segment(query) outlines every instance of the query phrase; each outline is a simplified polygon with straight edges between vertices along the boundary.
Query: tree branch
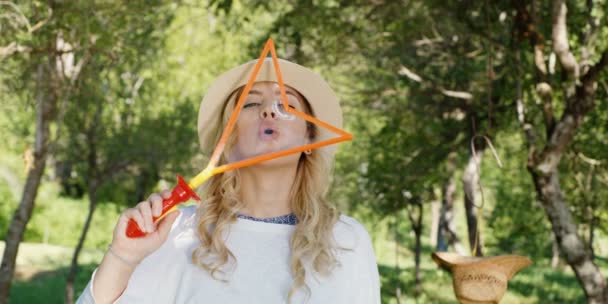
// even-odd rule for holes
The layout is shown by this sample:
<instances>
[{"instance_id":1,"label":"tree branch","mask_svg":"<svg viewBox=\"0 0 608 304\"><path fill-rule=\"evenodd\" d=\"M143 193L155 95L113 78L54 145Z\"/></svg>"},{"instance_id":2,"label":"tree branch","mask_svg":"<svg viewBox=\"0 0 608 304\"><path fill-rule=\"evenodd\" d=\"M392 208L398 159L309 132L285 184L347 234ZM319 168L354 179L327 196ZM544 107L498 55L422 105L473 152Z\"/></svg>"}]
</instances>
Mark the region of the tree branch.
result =
<instances>
[{"instance_id":1,"label":"tree branch","mask_svg":"<svg viewBox=\"0 0 608 304\"><path fill-rule=\"evenodd\" d=\"M588 84L595 81L598 75L608 64L608 47L602 54L600 59L595 65L591 66L586 74L582 76L582 80L583 84Z\"/></svg>"},{"instance_id":2,"label":"tree branch","mask_svg":"<svg viewBox=\"0 0 608 304\"><path fill-rule=\"evenodd\" d=\"M20 45L15 42L11 42L10 44L4 47L0 47L0 60L1 60L15 53L21 53L30 52L31 48L26 46Z\"/></svg>"},{"instance_id":3,"label":"tree branch","mask_svg":"<svg viewBox=\"0 0 608 304\"><path fill-rule=\"evenodd\" d=\"M554 171L559 163L561 158L567 147L573 140L575 131L582 122L584 117L594 106L594 95L597 84L596 79L598 75L608 64L608 48L602 55L601 59L593 66L589 70L582 78L582 83L576 86L576 93L568 98L566 108L560 120L556 124L551 134L543 151L535 160L535 168L544 174L548 174Z\"/></svg>"},{"instance_id":4,"label":"tree branch","mask_svg":"<svg viewBox=\"0 0 608 304\"><path fill-rule=\"evenodd\" d=\"M53 12L51 8L49 6L48 11L48 17L43 20L42 20L37 23L32 27L28 31L30 34L38 30L48 23L48 22L51 18L53 14Z\"/></svg>"},{"instance_id":5,"label":"tree branch","mask_svg":"<svg viewBox=\"0 0 608 304\"><path fill-rule=\"evenodd\" d=\"M552 133L555 125L555 121L552 103L553 99L552 91L551 86L544 82L542 82L536 85L536 91L541 98L543 104L543 108L542 108L547 137Z\"/></svg>"},{"instance_id":6,"label":"tree branch","mask_svg":"<svg viewBox=\"0 0 608 304\"><path fill-rule=\"evenodd\" d=\"M546 147L537 159L536 165L536 169L546 174L554 171L567 147L573 140L575 131L582 122L583 118L594 106L594 97L597 86L597 77L608 64L608 48L602 54L600 60L587 71L581 78L581 83L575 86L575 93L567 98L566 108L560 120L555 126L548 139ZM570 75L578 76L578 66L574 57L570 52L568 48L565 22L566 10L565 2L562 0L554 2L554 25L553 29L554 43L554 48L563 67L568 71Z\"/></svg>"},{"instance_id":7,"label":"tree branch","mask_svg":"<svg viewBox=\"0 0 608 304\"><path fill-rule=\"evenodd\" d=\"M553 3L553 25L552 29L553 49L557 56L563 68L568 74L576 79L579 77L579 67L576 59L569 49L568 36L566 23L567 11L565 0L555 0Z\"/></svg>"},{"instance_id":8,"label":"tree branch","mask_svg":"<svg viewBox=\"0 0 608 304\"><path fill-rule=\"evenodd\" d=\"M4 47L0 47L0 60L1 60L8 56L18 53L44 54L59 56L65 54L69 54L85 50L95 52L99 51L94 47L89 47L88 49L82 48L73 48L61 50L47 47L43 48L32 48L28 46L19 45L15 42L11 42L10 44ZM113 57L109 51L106 55L109 57ZM99 54L105 54L104 52Z\"/></svg>"},{"instance_id":9,"label":"tree branch","mask_svg":"<svg viewBox=\"0 0 608 304\"><path fill-rule=\"evenodd\" d=\"M405 76L410 79L423 85L425 85L442 94L449 97L466 100L470 100L473 99L473 95L471 93L464 91L457 91L444 89L441 85L437 83L432 80L424 79L416 73L404 66L401 66L398 72L399 75Z\"/></svg>"}]
</instances>

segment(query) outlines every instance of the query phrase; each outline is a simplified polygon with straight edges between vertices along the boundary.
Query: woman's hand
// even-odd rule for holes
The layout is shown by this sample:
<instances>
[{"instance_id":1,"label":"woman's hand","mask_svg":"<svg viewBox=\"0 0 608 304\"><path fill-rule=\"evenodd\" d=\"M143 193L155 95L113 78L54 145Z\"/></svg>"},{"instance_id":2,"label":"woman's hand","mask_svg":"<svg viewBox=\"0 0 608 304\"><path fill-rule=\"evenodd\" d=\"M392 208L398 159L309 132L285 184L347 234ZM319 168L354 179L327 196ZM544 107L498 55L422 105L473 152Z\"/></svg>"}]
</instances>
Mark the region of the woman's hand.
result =
<instances>
[{"instance_id":1,"label":"woman's hand","mask_svg":"<svg viewBox=\"0 0 608 304\"><path fill-rule=\"evenodd\" d=\"M157 223L153 223L152 216L160 216L163 198L170 198L171 192L167 190L160 193L152 194L147 201L141 202L134 208L129 208L122 213L114 230L111 252L105 255L99 267L92 283L93 297L96 303L113 303L123 293L134 270L134 266L140 262L147 256L156 250L166 241L172 225L180 213L175 211L168 214ZM142 230L148 234L139 238L130 238L126 236L126 230L130 219L135 220Z\"/></svg>"},{"instance_id":2,"label":"woman's hand","mask_svg":"<svg viewBox=\"0 0 608 304\"><path fill-rule=\"evenodd\" d=\"M112 251L130 263L137 264L147 256L159 248L166 240L173 223L180 213L179 211L174 211L168 214L155 224L151 218L160 216L162 208L162 203L163 199L169 198L171 194L171 190L166 190L159 193L153 193L146 201L140 202L136 207L127 209L121 214L113 233ZM148 233L144 236L139 238L130 238L126 236L126 230L130 219L136 221L142 231Z\"/></svg>"}]
</instances>

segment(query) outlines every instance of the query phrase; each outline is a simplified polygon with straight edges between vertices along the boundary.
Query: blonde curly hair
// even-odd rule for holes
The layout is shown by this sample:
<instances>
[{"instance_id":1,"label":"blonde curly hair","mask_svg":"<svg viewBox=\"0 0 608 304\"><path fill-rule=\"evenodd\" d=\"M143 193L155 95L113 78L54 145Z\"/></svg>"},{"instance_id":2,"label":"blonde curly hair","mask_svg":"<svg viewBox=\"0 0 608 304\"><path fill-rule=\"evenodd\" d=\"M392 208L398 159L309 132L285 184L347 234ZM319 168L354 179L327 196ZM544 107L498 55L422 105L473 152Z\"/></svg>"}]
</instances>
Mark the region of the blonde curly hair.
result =
<instances>
[{"instance_id":1,"label":"blonde curly hair","mask_svg":"<svg viewBox=\"0 0 608 304\"><path fill-rule=\"evenodd\" d=\"M294 183L290 193L291 208L298 220L290 240L291 255L290 266L293 282L287 296L289 303L298 289L304 288L307 296L310 297L310 288L305 284L306 270L304 264L304 259L311 262L314 271L322 275L329 275L337 264L333 234L333 228L340 215L337 209L326 200L332 161L322 153L313 153L309 155L301 154L299 159ZM198 222L196 227L202 244L191 254L194 264L208 271L214 279L225 281L217 275L224 273L221 268L229 262L237 263L235 257L225 244L222 235L237 218L237 213L245 206L239 197L240 187L240 179L238 169L214 176L204 184L202 195L202 203L198 209ZM240 87L229 95L225 103L219 130L226 126L234 107L244 88ZM220 162L225 163L227 157L226 153L236 143L236 136L230 136ZM314 140L318 132L314 124L307 122L308 139ZM298 93L307 114L314 115L310 105L304 96ZM216 143L221 134L217 132ZM237 134L235 130L231 134Z\"/></svg>"}]
</instances>

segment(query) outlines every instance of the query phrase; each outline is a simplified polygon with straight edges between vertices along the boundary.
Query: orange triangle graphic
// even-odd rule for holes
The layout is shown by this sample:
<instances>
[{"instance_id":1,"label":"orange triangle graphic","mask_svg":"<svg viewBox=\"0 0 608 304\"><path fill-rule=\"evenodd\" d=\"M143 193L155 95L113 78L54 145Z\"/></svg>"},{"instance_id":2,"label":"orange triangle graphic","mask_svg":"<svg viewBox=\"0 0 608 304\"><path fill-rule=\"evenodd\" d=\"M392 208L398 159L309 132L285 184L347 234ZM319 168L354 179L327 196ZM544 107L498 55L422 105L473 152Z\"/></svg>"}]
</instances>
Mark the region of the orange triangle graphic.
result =
<instances>
[{"instance_id":1,"label":"orange triangle graphic","mask_svg":"<svg viewBox=\"0 0 608 304\"><path fill-rule=\"evenodd\" d=\"M272 39L268 39L263 51L258 60L251 76L241 95L226 127L223 132L221 137L213 152L212 156L206 168L186 184L184 180L178 174L178 185L174 188L170 197L163 200L163 211L161 215L153 218L154 222L158 221L175 209L179 203L186 201L192 198L200 200L196 194L192 189L196 189L212 176L220 173L288 155L318 148L345 141L352 140L353 136L349 133L305 113L295 110L289 106L285 88L276 53ZM223 151L228 137L234 128L237 118L244 104L245 99L254 83L254 82L269 51L271 53L273 64L279 85L284 109L290 113L339 135L338 137L322 141L259 156L233 163L217 166L220 156ZM145 235L146 233L142 231L134 220L130 219L126 231L126 235L130 237L140 237Z\"/></svg>"},{"instance_id":2,"label":"orange triangle graphic","mask_svg":"<svg viewBox=\"0 0 608 304\"><path fill-rule=\"evenodd\" d=\"M273 159L296 153L314 149L345 141L352 140L353 136L349 133L305 113L289 107L286 91L272 38L269 38L239 99L227 125L222 134L219 141L214 150L206 169L202 172L189 183L192 188L196 188L212 175L247 166ZM337 137L280 151L257 156L252 158L228 164L217 166L218 162L227 140L234 127L239 114L244 104L245 99L254 83L263 63L269 52L271 53L272 60L280 90L282 102L286 111L307 121L324 128L338 135Z\"/></svg>"}]
</instances>

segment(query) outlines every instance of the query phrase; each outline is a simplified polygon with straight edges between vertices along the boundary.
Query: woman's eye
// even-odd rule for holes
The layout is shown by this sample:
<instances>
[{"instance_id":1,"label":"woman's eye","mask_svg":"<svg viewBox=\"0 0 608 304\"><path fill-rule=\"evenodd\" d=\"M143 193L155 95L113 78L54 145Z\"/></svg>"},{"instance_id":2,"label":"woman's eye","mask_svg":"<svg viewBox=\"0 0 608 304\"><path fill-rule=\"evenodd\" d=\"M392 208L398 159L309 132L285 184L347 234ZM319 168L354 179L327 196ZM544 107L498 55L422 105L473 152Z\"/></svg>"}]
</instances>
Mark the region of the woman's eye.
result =
<instances>
[{"instance_id":1,"label":"woman's eye","mask_svg":"<svg viewBox=\"0 0 608 304\"><path fill-rule=\"evenodd\" d=\"M247 108L254 107L260 104L258 103L257 103L251 102L253 103L248 103L243 106L243 108Z\"/></svg>"},{"instance_id":2,"label":"woman's eye","mask_svg":"<svg viewBox=\"0 0 608 304\"><path fill-rule=\"evenodd\" d=\"M278 107L281 109L285 108L283 107L285 106L281 103L277 105L279 106ZM290 104L288 106L293 109L296 109L295 106L294 106Z\"/></svg>"}]
</instances>

